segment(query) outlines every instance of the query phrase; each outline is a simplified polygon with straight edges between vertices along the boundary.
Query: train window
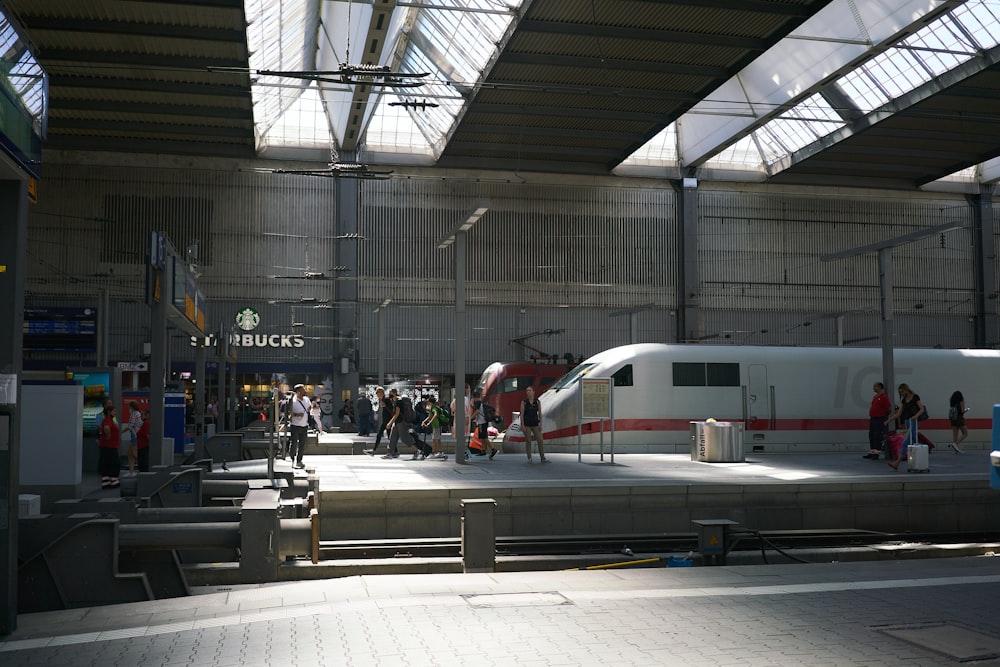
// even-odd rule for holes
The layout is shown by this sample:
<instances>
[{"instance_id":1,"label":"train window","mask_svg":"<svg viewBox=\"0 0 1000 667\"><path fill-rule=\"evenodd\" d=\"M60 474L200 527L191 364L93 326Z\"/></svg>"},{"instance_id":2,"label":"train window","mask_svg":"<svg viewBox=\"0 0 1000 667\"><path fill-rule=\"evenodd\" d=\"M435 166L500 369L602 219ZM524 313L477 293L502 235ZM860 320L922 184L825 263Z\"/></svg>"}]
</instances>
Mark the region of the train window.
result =
<instances>
[{"instance_id":1,"label":"train window","mask_svg":"<svg viewBox=\"0 0 1000 667\"><path fill-rule=\"evenodd\" d=\"M707 386L740 386L740 375L738 363L707 363Z\"/></svg>"},{"instance_id":2,"label":"train window","mask_svg":"<svg viewBox=\"0 0 1000 667\"><path fill-rule=\"evenodd\" d=\"M673 370L673 386L706 386L705 363L676 362L672 364Z\"/></svg>"},{"instance_id":3,"label":"train window","mask_svg":"<svg viewBox=\"0 0 1000 667\"><path fill-rule=\"evenodd\" d=\"M555 384L550 389L559 390L568 386L576 382L579 378L587 375L594 366L596 364L581 364L565 375Z\"/></svg>"},{"instance_id":4,"label":"train window","mask_svg":"<svg viewBox=\"0 0 1000 667\"><path fill-rule=\"evenodd\" d=\"M509 377L504 379L500 389L500 393L508 393L525 390L528 387L532 385L534 377L530 376L522 376L520 377Z\"/></svg>"},{"instance_id":5,"label":"train window","mask_svg":"<svg viewBox=\"0 0 1000 667\"><path fill-rule=\"evenodd\" d=\"M631 364L628 364L615 372L612 376L614 386L633 386L633 368Z\"/></svg>"},{"instance_id":6,"label":"train window","mask_svg":"<svg viewBox=\"0 0 1000 667\"><path fill-rule=\"evenodd\" d=\"M740 380L739 363L690 363L678 362L673 364L673 374L674 386L740 386Z\"/></svg>"}]
</instances>

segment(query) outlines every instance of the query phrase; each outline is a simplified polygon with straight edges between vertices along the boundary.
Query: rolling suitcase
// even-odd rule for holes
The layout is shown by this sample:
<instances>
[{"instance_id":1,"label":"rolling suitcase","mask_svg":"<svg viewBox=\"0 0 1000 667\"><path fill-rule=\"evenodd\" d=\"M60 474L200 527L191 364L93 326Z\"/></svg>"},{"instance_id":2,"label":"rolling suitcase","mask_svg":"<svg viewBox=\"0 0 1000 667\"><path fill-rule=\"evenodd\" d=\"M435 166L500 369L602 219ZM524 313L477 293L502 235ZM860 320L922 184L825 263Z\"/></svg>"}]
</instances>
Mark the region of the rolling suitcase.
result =
<instances>
[{"instance_id":1,"label":"rolling suitcase","mask_svg":"<svg viewBox=\"0 0 1000 667\"><path fill-rule=\"evenodd\" d=\"M907 456L907 472L929 472L929 446L922 444L913 444L908 447Z\"/></svg>"}]
</instances>

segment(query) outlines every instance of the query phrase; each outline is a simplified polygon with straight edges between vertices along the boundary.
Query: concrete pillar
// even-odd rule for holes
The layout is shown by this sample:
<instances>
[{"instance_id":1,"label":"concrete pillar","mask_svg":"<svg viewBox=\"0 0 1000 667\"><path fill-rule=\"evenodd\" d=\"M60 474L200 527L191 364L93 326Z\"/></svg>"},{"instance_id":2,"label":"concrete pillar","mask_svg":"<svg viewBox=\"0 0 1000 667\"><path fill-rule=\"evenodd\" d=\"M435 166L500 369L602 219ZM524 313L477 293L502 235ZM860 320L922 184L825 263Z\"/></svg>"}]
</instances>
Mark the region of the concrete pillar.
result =
<instances>
[{"instance_id":1,"label":"concrete pillar","mask_svg":"<svg viewBox=\"0 0 1000 667\"><path fill-rule=\"evenodd\" d=\"M16 630L17 612L17 567L19 467L19 432L20 408L18 402L21 390L26 235L28 202L27 181L18 179L3 180L4 173L15 173L5 169L7 163L0 159L0 313L5 314L0 320L0 638Z\"/></svg>"},{"instance_id":2,"label":"concrete pillar","mask_svg":"<svg viewBox=\"0 0 1000 667\"><path fill-rule=\"evenodd\" d=\"M460 501L462 514L461 519L461 549L464 572L495 572L496 539L495 516L496 501L490 497L483 499L464 499Z\"/></svg>"}]
</instances>

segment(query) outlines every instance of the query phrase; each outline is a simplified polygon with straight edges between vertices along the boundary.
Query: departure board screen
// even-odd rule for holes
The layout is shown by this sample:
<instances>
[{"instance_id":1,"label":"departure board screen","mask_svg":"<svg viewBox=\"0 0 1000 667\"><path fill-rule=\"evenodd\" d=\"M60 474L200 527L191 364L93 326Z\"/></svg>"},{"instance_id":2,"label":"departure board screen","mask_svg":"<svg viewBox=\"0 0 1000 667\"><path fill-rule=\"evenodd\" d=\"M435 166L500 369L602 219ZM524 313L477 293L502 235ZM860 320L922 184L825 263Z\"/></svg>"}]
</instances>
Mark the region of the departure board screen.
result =
<instances>
[{"instance_id":1,"label":"departure board screen","mask_svg":"<svg viewBox=\"0 0 1000 667\"><path fill-rule=\"evenodd\" d=\"M23 350L28 351L49 351L96 352L97 308L25 308L23 328Z\"/></svg>"}]
</instances>

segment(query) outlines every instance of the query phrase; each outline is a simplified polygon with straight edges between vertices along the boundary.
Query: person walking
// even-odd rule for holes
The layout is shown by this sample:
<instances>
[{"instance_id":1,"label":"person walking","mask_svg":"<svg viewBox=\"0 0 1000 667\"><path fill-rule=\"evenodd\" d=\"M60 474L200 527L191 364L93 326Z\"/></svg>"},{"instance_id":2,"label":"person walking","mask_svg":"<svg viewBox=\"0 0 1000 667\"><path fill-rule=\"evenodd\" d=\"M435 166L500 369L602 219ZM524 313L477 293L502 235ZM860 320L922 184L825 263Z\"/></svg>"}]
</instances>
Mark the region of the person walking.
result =
<instances>
[{"instance_id":1,"label":"person walking","mask_svg":"<svg viewBox=\"0 0 1000 667\"><path fill-rule=\"evenodd\" d=\"M533 387L529 386L526 390L526 396L521 405L521 428L525 438L525 445L528 463L532 463L532 439L537 443L540 462L545 463L549 462L544 453L544 443L541 425L542 411L540 402L535 396Z\"/></svg>"},{"instance_id":2,"label":"person walking","mask_svg":"<svg viewBox=\"0 0 1000 667\"><path fill-rule=\"evenodd\" d=\"M425 403L427 415L421 424L422 427L431 429L432 441L431 446L432 452L428 458L445 460L447 458L442 449L441 435L442 431L441 410L437 405L437 399L431 396L426 399Z\"/></svg>"},{"instance_id":3,"label":"person walking","mask_svg":"<svg viewBox=\"0 0 1000 667\"><path fill-rule=\"evenodd\" d=\"M99 448L99 459L98 463L102 489L118 488L120 484L119 478L121 466L119 454L120 440L121 435L119 426L115 417L115 407L111 405L103 409L103 418L98 442Z\"/></svg>"},{"instance_id":4,"label":"person walking","mask_svg":"<svg viewBox=\"0 0 1000 667\"><path fill-rule=\"evenodd\" d=\"M903 383L899 385L898 389L900 404L896 411L885 423L887 426L889 421L898 420L905 425L906 434L899 454L896 459L887 465L897 470L901 461L906 458L908 447L918 443L918 422L921 414L926 412L919 395L915 394L907 384Z\"/></svg>"},{"instance_id":5,"label":"person walking","mask_svg":"<svg viewBox=\"0 0 1000 667\"><path fill-rule=\"evenodd\" d=\"M873 460L879 460L882 451L887 427L885 422L894 409L881 381L873 384L874 395L869 408L869 453L862 458Z\"/></svg>"},{"instance_id":6,"label":"person walking","mask_svg":"<svg viewBox=\"0 0 1000 667\"><path fill-rule=\"evenodd\" d=\"M968 432L964 415L967 411L962 393L956 390L950 397L949 418L953 434L953 439L949 446L953 450L958 454L964 453L959 446L961 442L967 438Z\"/></svg>"},{"instance_id":7,"label":"person walking","mask_svg":"<svg viewBox=\"0 0 1000 667\"><path fill-rule=\"evenodd\" d=\"M376 441L371 449L364 450L364 453L370 456L374 456L379 446L384 435L388 434L390 427L389 423L395 412L395 401L391 398L393 389L388 397L383 387L380 386L376 388L376 395L378 403L377 407L380 413L380 421L376 433Z\"/></svg>"},{"instance_id":8,"label":"person walking","mask_svg":"<svg viewBox=\"0 0 1000 667\"><path fill-rule=\"evenodd\" d=\"M303 458L308 426L308 419L311 408L311 402L305 394L305 387L301 384L296 384L293 389L294 394L290 401L289 409L290 419L290 454L293 461L293 468L304 468Z\"/></svg>"}]
</instances>

